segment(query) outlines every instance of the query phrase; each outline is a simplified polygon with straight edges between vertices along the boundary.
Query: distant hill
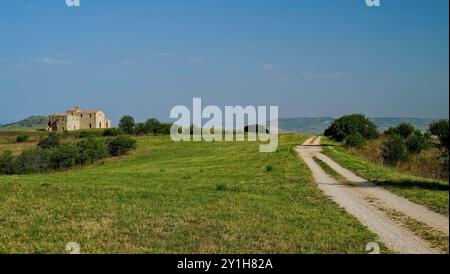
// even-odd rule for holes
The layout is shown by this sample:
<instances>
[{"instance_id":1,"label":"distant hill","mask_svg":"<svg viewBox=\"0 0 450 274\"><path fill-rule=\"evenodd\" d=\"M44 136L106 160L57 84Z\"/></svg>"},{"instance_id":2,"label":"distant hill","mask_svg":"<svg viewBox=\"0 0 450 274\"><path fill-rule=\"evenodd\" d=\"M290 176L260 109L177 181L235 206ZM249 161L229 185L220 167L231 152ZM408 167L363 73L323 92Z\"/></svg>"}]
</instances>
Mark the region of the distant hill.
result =
<instances>
[{"instance_id":1,"label":"distant hill","mask_svg":"<svg viewBox=\"0 0 450 274\"><path fill-rule=\"evenodd\" d=\"M31 116L27 118L16 122L3 125L0 125L0 130L8 130L23 129L44 128L46 127L48 120L48 116Z\"/></svg>"},{"instance_id":2,"label":"distant hill","mask_svg":"<svg viewBox=\"0 0 450 274\"><path fill-rule=\"evenodd\" d=\"M328 128L335 118L329 117L310 118L306 117L300 118L279 118L279 125L280 131L284 131L300 133L311 134L322 134L326 128ZM396 126L401 123L405 122L410 123L416 127L422 130L426 130L431 121L436 119L420 118L413 118L391 117L384 117L378 118L370 118L378 127L379 131L381 132L385 131L388 127Z\"/></svg>"},{"instance_id":3,"label":"distant hill","mask_svg":"<svg viewBox=\"0 0 450 274\"><path fill-rule=\"evenodd\" d=\"M313 134L319 134L323 133L326 128L331 124L334 119L330 117L310 118L305 117L301 118L279 118L279 127L280 131L284 131L300 133Z\"/></svg>"}]
</instances>

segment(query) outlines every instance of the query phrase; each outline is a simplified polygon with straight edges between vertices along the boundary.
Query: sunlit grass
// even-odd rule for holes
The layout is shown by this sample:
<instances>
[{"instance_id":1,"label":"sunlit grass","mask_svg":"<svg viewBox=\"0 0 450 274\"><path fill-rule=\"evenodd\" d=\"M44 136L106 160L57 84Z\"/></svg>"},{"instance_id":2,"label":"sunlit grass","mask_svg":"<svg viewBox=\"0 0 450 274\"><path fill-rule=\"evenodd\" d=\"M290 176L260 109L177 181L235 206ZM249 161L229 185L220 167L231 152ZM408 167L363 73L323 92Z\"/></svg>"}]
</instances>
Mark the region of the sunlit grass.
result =
<instances>
[{"instance_id":1,"label":"sunlit grass","mask_svg":"<svg viewBox=\"0 0 450 274\"><path fill-rule=\"evenodd\" d=\"M260 153L258 144L246 142L186 143L174 143L166 136L138 138L138 149L129 156L104 161L92 166L59 173L19 176L0 176L0 253L63 253L67 242L79 242L83 253L364 253L366 244L376 240L376 236L322 194L313 182L309 171L291 147L303 142L305 137L289 134L280 136L280 145L277 153Z\"/></svg>"}]
</instances>

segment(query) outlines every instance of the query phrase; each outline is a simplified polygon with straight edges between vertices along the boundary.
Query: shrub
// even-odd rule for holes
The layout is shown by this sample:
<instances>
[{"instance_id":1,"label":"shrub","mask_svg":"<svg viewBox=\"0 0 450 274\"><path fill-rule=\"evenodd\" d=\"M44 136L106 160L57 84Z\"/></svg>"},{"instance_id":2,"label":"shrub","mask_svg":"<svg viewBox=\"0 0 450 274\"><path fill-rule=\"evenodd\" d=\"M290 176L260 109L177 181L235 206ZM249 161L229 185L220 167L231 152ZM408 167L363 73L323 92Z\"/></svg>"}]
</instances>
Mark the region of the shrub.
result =
<instances>
[{"instance_id":1,"label":"shrub","mask_svg":"<svg viewBox=\"0 0 450 274\"><path fill-rule=\"evenodd\" d=\"M444 120L440 120L432 122L429 126L429 133L438 137L440 143L439 145L441 149L441 156L443 164L443 165L442 169L444 174L443 175L448 178L449 174L449 120L447 119L442 119Z\"/></svg>"},{"instance_id":2,"label":"shrub","mask_svg":"<svg viewBox=\"0 0 450 274\"><path fill-rule=\"evenodd\" d=\"M132 134L134 130L135 124L134 118L130 116L123 116L121 119L119 124L119 128L124 132L128 134Z\"/></svg>"},{"instance_id":3,"label":"shrub","mask_svg":"<svg viewBox=\"0 0 450 274\"><path fill-rule=\"evenodd\" d=\"M100 130L86 130L82 131L79 131L77 135L78 135L78 138L83 138L81 139L87 138L91 138L103 136L104 132Z\"/></svg>"},{"instance_id":4,"label":"shrub","mask_svg":"<svg viewBox=\"0 0 450 274\"><path fill-rule=\"evenodd\" d=\"M443 160L443 176L447 178L449 177L449 153L448 149L444 149L441 156Z\"/></svg>"},{"instance_id":5,"label":"shrub","mask_svg":"<svg viewBox=\"0 0 450 274\"><path fill-rule=\"evenodd\" d=\"M447 150L449 146L449 120L447 119L443 119L445 120L440 120L432 122L429 126L429 132L433 135L437 136L439 138L440 144L441 146L446 148Z\"/></svg>"},{"instance_id":6,"label":"shrub","mask_svg":"<svg viewBox=\"0 0 450 274\"><path fill-rule=\"evenodd\" d=\"M362 148L365 143L365 141L363 137L359 134L352 134L344 138L343 142L345 146L349 147Z\"/></svg>"},{"instance_id":7,"label":"shrub","mask_svg":"<svg viewBox=\"0 0 450 274\"><path fill-rule=\"evenodd\" d=\"M48 137L42 140L38 145L38 147L45 149L49 149L52 148L57 147L61 144L59 136L55 133L50 133Z\"/></svg>"},{"instance_id":8,"label":"shrub","mask_svg":"<svg viewBox=\"0 0 450 274\"><path fill-rule=\"evenodd\" d=\"M38 173L47 172L50 168L50 160L51 152L49 149L45 149L38 147L39 148L26 150L21 153L16 159L16 163L14 164L15 168L15 173L21 174Z\"/></svg>"},{"instance_id":9,"label":"shrub","mask_svg":"<svg viewBox=\"0 0 450 274\"><path fill-rule=\"evenodd\" d=\"M108 150L110 155L113 156L119 156L127 154L130 151L136 148L136 141L126 136L120 136L108 141Z\"/></svg>"},{"instance_id":10,"label":"shrub","mask_svg":"<svg viewBox=\"0 0 450 274\"><path fill-rule=\"evenodd\" d=\"M405 143L407 147L409 152L413 154L417 154L421 152L423 150L427 149L431 147L431 142L428 136L423 134L418 130L415 130L405 141Z\"/></svg>"},{"instance_id":11,"label":"shrub","mask_svg":"<svg viewBox=\"0 0 450 274\"><path fill-rule=\"evenodd\" d=\"M50 167L54 169L58 169L70 167L76 165L80 157L79 151L77 146L72 144L66 144L57 147L50 150Z\"/></svg>"},{"instance_id":12,"label":"shrub","mask_svg":"<svg viewBox=\"0 0 450 274\"><path fill-rule=\"evenodd\" d=\"M26 134L20 134L22 135L18 135L16 139L16 141L20 143L21 142L26 142L28 141L30 136Z\"/></svg>"},{"instance_id":13,"label":"shrub","mask_svg":"<svg viewBox=\"0 0 450 274\"><path fill-rule=\"evenodd\" d=\"M396 135L398 135L404 138L407 138L414 134L416 130L413 125L412 125L409 123L402 123L395 127L391 127L387 130L384 133L389 136Z\"/></svg>"},{"instance_id":14,"label":"shrub","mask_svg":"<svg viewBox=\"0 0 450 274\"><path fill-rule=\"evenodd\" d=\"M407 161L409 158L409 154L408 149L403 138L401 136L397 135L393 135L386 141L382 144L382 154L383 162L386 164L390 165L394 165L401 161Z\"/></svg>"},{"instance_id":15,"label":"shrub","mask_svg":"<svg viewBox=\"0 0 450 274\"><path fill-rule=\"evenodd\" d=\"M171 123L161 123L158 133L164 135L170 135L171 133L171 128L173 124Z\"/></svg>"},{"instance_id":16,"label":"shrub","mask_svg":"<svg viewBox=\"0 0 450 274\"><path fill-rule=\"evenodd\" d=\"M15 159L11 151L7 150L0 155L0 174L3 175L7 175L14 174L15 170L15 162L14 164Z\"/></svg>"},{"instance_id":17,"label":"shrub","mask_svg":"<svg viewBox=\"0 0 450 274\"><path fill-rule=\"evenodd\" d=\"M110 129L105 129L103 132L103 136L107 137L110 136L108 137L118 136L123 134L123 131L119 128L108 128Z\"/></svg>"},{"instance_id":18,"label":"shrub","mask_svg":"<svg viewBox=\"0 0 450 274\"><path fill-rule=\"evenodd\" d=\"M106 144L106 143L101 140L92 139L88 139L80 142L76 145L78 149L79 153L77 161L78 164L91 163L106 157L108 154L108 148Z\"/></svg>"},{"instance_id":19,"label":"shrub","mask_svg":"<svg viewBox=\"0 0 450 274\"><path fill-rule=\"evenodd\" d=\"M149 119L145 122L145 126L147 133L156 135L160 133L162 124L161 124L159 120L152 118L150 119Z\"/></svg>"},{"instance_id":20,"label":"shrub","mask_svg":"<svg viewBox=\"0 0 450 274\"><path fill-rule=\"evenodd\" d=\"M355 114L351 115L345 116L339 118L335 120L327 130L325 130L324 135L329 138L336 141L340 142L344 140L348 136L355 134L359 134L365 139L373 139L378 138L379 134L377 130L377 126L365 116L361 114Z\"/></svg>"},{"instance_id":21,"label":"shrub","mask_svg":"<svg viewBox=\"0 0 450 274\"><path fill-rule=\"evenodd\" d=\"M148 133L147 129L146 128L144 123L137 123L134 128L134 133L138 135L144 135Z\"/></svg>"},{"instance_id":22,"label":"shrub","mask_svg":"<svg viewBox=\"0 0 450 274\"><path fill-rule=\"evenodd\" d=\"M224 184L217 184L216 187L216 191L227 191L228 189L228 187Z\"/></svg>"}]
</instances>

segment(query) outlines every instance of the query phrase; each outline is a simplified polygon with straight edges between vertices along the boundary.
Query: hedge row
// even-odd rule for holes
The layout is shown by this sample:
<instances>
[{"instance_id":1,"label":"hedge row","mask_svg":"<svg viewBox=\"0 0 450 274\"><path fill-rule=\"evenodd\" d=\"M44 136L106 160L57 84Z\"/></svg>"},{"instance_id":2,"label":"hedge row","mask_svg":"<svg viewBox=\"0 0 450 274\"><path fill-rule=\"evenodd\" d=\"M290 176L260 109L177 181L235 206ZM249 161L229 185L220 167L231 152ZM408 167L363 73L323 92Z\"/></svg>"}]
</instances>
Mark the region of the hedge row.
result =
<instances>
[{"instance_id":1,"label":"hedge row","mask_svg":"<svg viewBox=\"0 0 450 274\"><path fill-rule=\"evenodd\" d=\"M0 155L0 174L4 174L8 175L15 174L20 174L43 173L53 170L58 170L94 162L109 156L117 156L124 155L136 148L136 141L126 136L119 136L115 138L107 140L102 140L90 138L79 142L75 144L61 144L57 134L50 134L47 138L40 142L37 148L26 150L22 152L19 156L14 156L11 151L6 151Z\"/></svg>"}]
</instances>

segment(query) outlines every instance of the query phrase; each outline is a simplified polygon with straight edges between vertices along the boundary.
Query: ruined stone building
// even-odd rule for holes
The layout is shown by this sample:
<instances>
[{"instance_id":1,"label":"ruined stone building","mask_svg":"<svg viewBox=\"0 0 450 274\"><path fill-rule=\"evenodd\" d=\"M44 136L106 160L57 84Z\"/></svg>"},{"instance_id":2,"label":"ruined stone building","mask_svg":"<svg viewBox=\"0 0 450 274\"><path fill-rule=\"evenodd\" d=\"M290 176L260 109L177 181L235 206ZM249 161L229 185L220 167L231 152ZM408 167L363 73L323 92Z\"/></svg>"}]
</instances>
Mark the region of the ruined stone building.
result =
<instances>
[{"instance_id":1,"label":"ruined stone building","mask_svg":"<svg viewBox=\"0 0 450 274\"><path fill-rule=\"evenodd\" d=\"M82 110L78 107L74 107L76 108L70 109L63 113L56 113L50 116L47 128L48 131L69 131L85 129L111 128L111 120L107 119L104 113L100 110Z\"/></svg>"}]
</instances>

